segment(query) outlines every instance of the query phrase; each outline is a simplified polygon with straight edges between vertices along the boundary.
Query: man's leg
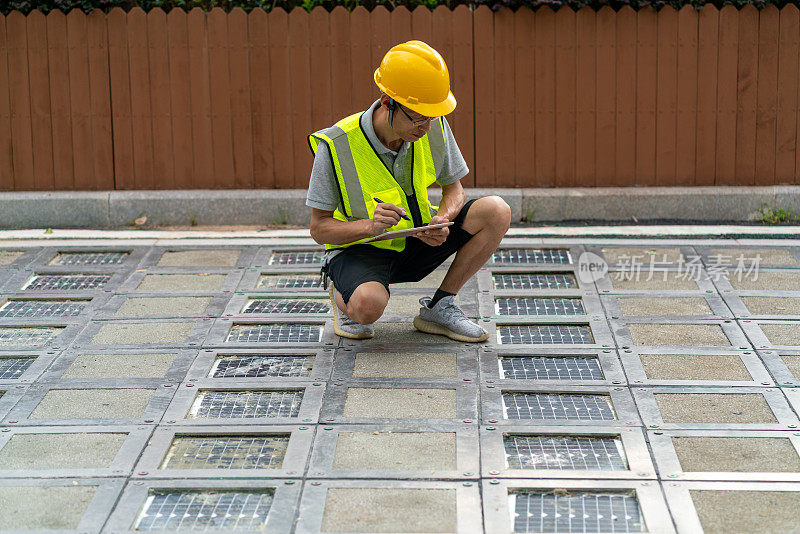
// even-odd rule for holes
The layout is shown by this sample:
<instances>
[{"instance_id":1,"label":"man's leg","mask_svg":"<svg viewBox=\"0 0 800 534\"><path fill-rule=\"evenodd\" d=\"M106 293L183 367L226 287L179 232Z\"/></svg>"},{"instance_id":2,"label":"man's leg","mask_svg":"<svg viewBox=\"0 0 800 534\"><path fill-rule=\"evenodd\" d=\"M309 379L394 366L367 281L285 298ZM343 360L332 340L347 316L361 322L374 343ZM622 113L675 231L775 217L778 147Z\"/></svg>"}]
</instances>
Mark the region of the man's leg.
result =
<instances>
[{"instance_id":1,"label":"man's leg","mask_svg":"<svg viewBox=\"0 0 800 534\"><path fill-rule=\"evenodd\" d=\"M362 325L371 324L378 320L381 317L389 299L389 293L381 282L371 281L360 284L355 290L347 303L344 302L341 293L336 292L336 303L339 309L352 319Z\"/></svg>"},{"instance_id":2,"label":"man's leg","mask_svg":"<svg viewBox=\"0 0 800 534\"><path fill-rule=\"evenodd\" d=\"M511 218L511 209L500 196L488 196L476 200L467 213L462 225L463 229L474 236L457 251L454 260L440 286L441 290L453 294L457 293L472 276L485 264L497 248L510 226Z\"/></svg>"}]
</instances>

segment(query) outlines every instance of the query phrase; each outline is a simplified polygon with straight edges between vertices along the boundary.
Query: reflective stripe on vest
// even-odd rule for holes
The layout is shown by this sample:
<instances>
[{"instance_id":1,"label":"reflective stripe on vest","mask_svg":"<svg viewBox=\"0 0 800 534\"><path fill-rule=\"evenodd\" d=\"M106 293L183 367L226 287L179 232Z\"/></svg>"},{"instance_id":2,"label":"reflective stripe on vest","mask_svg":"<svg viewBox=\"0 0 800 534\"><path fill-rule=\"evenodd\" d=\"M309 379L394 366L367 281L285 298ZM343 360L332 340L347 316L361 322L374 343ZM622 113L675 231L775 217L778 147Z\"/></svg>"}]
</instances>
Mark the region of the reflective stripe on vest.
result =
<instances>
[{"instance_id":1,"label":"reflective stripe on vest","mask_svg":"<svg viewBox=\"0 0 800 534\"><path fill-rule=\"evenodd\" d=\"M432 120L430 132L411 145L413 196L407 196L367 138L360 124L362 113L358 113L341 120L332 127L314 133L308 137L310 147L315 154L320 142L325 142L329 149L342 205L334 211L334 218L341 220L367 219L372 217L376 204L373 198L377 196L383 201L393 203L404 208L409 215L419 213L420 223L425 224L431 220L431 207L428 200L427 187L434 182L444 160L444 134L441 119ZM404 250L405 238L370 243L376 247L397 250ZM413 221L402 221L388 230L398 230L413 227ZM326 245L327 249L346 247L361 241L344 245ZM408 205L413 200L417 206Z\"/></svg>"}]
</instances>

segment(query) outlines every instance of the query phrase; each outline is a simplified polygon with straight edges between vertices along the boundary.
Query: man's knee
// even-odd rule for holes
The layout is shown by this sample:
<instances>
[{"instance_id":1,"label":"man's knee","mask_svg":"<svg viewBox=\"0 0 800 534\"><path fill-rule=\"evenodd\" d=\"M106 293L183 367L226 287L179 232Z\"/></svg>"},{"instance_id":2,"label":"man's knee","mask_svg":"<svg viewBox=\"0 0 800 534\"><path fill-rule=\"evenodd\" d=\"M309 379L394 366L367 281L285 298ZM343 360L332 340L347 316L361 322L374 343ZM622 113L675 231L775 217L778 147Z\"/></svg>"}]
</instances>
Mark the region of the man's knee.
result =
<instances>
[{"instance_id":1,"label":"man's knee","mask_svg":"<svg viewBox=\"0 0 800 534\"><path fill-rule=\"evenodd\" d=\"M510 226L512 213L509 205L499 196L493 195L478 199L473 205L467 216L472 215L474 209L475 225L475 230L478 231L484 228L489 228L495 231L506 233Z\"/></svg>"},{"instance_id":2,"label":"man's knee","mask_svg":"<svg viewBox=\"0 0 800 534\"><path fill-rule=\"evenodd\" d=\"M361 324L370 324L375 322L381 317L388 302L389 295L384 286L378 283L366 283L358 287L349 300L348 305L349 316L354 320Z\"/></svg>"}]
</instances>

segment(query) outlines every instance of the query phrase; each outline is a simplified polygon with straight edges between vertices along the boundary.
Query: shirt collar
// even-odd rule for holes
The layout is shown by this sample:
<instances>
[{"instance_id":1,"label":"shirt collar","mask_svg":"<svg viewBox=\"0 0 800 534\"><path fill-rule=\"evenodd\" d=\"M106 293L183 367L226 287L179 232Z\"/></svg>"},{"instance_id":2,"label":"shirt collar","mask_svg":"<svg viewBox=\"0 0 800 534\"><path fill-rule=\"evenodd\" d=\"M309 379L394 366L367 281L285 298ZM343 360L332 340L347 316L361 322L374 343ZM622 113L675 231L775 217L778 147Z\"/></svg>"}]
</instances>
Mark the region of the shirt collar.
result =
<instances>
[{"instance_id":1,"label":"shirt collar","mask_svg":"<svg viewBox=\"0 0 800 534\"><path fill-rule=\"evenodd\" d=\"M372 118L374 110L380 106L380 99L377 99L366 111L361 118L361 125L369 141L375 149L378 154L391 154L395 156L406 152L409 143L404 141L399 151L397 152L393 151L384 145L378 138L375 132Z\"/></svg>"}]
</instances>

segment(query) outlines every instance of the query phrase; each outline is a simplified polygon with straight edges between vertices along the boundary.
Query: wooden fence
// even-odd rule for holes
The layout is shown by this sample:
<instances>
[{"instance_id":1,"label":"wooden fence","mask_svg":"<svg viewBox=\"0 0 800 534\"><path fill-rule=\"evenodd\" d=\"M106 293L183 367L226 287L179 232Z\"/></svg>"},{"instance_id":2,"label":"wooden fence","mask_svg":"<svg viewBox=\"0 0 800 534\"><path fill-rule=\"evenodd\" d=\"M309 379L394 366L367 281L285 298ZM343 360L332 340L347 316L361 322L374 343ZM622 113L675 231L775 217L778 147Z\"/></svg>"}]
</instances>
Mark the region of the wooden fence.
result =
<instances>
[{"instance_id":1,"label":"wooden fence","mask_svg":"<svg viewBox=\"0 0 800 534\"><path fill-rule=\"evenodd\" d=\"M427 41L446 57L459 106L448 119L471 170L466 185L484 187L800 184L800 121L798 115L800 18L796 6L781 8L692 8L632 11L549 9L490 12L489 8L425 9L325 10L224 11L125 11L12 14L0 18L0 190L72 190L306 187L312 159L305 139L308 133L369 105L378 96L371 74L390 45L413 38Z\"/></svg>"}]
</instances>

